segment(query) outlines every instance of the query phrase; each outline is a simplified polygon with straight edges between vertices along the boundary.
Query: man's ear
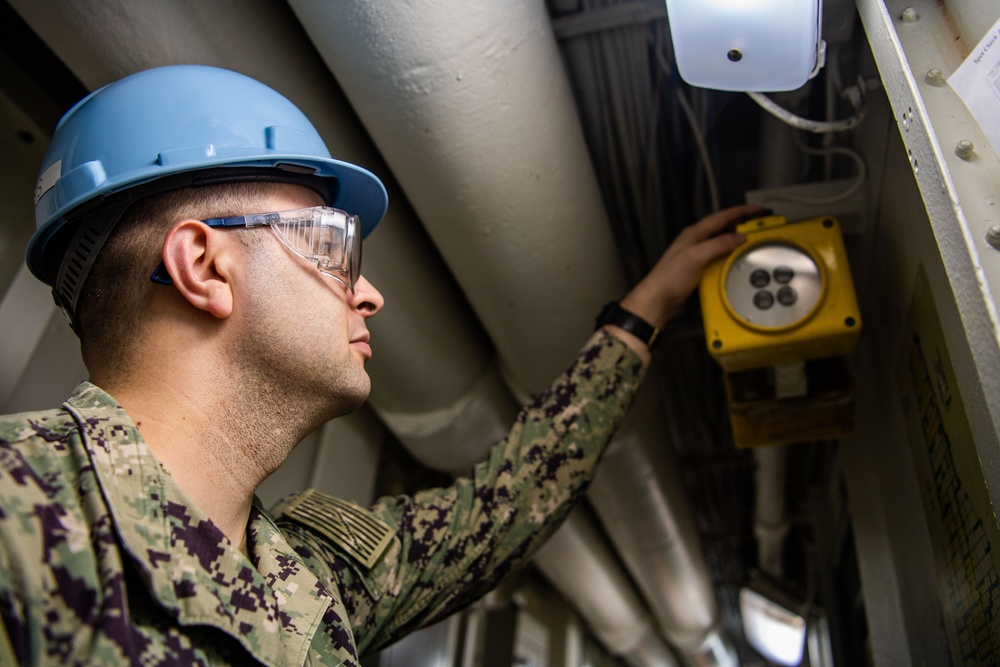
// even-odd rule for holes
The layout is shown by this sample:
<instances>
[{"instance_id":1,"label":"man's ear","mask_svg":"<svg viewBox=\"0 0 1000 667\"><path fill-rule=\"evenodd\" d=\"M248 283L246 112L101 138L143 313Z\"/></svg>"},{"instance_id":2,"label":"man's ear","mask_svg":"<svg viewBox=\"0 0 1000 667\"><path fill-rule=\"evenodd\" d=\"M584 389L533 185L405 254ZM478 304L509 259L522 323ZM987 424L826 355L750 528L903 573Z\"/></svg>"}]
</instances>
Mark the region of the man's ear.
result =
<instances>
[{"instance_id":1,"label":"man's ear","mask_svg":"<svg viewBox=\"0 0 1000 667\"><path fill-rule=\"evenodd\" d=\"M233 309L232 268L236 265L233 257L235 238L221 230L214 229L197 220L187 219L175 223L167 234L163 246L162 259L177 291L192 305L219 318L229 317Z\"/></svg>"}]
</instances>

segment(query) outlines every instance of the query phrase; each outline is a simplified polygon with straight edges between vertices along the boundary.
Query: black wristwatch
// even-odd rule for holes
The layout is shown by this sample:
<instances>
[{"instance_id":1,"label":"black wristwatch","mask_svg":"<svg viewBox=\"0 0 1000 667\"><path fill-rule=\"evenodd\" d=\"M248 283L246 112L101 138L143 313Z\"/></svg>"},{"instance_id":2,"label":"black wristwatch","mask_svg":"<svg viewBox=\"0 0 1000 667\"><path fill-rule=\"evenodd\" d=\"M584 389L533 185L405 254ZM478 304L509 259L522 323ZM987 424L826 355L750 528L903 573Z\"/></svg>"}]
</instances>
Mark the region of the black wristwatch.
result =
<instances>
[{"instance_id":1,"label":"black wristwatch","mask_svg":"<svg viewBox=\"0 0 1000 667\"><path fill-rule=\"evenodd\" d=\"M596 329L608 324L617 326L627 331L646 343L647 347L652 349L657 341L659 333L658 329L642 318L621 307L618 302L613 301L606 304L602 309L596 319Z\"/></svg>"}]
</instances>

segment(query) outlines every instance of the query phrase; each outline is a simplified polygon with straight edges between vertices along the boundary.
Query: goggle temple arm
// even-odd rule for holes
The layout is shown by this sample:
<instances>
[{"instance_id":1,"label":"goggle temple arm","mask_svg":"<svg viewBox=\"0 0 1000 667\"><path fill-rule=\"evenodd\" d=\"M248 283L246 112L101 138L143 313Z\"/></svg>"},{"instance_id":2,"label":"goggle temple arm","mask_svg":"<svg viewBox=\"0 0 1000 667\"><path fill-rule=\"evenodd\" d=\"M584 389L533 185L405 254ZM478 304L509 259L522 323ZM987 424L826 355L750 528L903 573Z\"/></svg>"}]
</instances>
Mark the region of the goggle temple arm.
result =
<instances>
[{"instance_id":1,"label":"goggle temple arm","mask_svg":"<svg viewBox=\"0 0 1000 667\"><path fill-rule=\"evenodd\" d=\"M201 221L210 227L248 227L246 216L235 216L234 217L218 218ZM161 261L150 276L150 280L155 283L160 285L169 286L173 284L172 279L165 267L164 263Z\"/></svg>"}]
</instances>

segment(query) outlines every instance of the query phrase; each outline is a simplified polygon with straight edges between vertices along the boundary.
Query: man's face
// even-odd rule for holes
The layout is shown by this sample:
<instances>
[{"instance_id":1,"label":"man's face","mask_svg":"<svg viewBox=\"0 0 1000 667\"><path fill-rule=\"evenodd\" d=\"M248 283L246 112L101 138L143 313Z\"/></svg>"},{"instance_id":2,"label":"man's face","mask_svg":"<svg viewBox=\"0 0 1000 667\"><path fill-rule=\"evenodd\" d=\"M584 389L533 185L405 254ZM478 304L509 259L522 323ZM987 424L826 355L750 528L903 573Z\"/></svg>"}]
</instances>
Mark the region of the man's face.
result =
<instances>
[{"instance_id":1,"label":"man's face","mask_svg":"<svg viewBox=\"0 0 1000 667\"><path fill-rule=\"evenodd\" d=\"M244 233L262 235L247 248L242 284L246 289L236 295L237 315L242 319L238 363L251 365L251 374L257 374L259 384L281 393L275 397L281 404L291 399L319 402L329 413L329 418L352 411L361 405L368 396L371 384L363 365L372 355L366 321L380 309L384 302L380 293L363 277L357 280L354 294L342 283L321 273L316 266L285 248L268 228L259 228ZM325 204L315 192L301 186L283 185L262 203L263 208L249 213L287 210Z\"/></svg>"}]
</instances>

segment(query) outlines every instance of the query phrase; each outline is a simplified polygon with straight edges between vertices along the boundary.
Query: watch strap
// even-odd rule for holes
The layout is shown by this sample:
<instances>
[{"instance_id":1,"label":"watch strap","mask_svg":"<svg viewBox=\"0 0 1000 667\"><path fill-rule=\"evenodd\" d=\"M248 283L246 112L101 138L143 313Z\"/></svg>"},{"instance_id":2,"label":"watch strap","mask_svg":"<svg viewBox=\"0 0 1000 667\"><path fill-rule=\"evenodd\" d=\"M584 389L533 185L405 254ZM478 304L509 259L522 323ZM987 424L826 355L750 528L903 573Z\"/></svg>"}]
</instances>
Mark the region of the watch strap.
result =
<instances>
[{"instance_id":1,"label":"watch strap","mask_svg":"<svg viewBox=\"0 0 1000 667\"><path fill-rule=\"evenodd\" d=\"M660 333L658 329L642 318L623 308L615 300L606 304L602 309L596 319L596 329L608 324L617 326L627 331L641 340L652 350Z\"/></svg>"}]
</instances>

